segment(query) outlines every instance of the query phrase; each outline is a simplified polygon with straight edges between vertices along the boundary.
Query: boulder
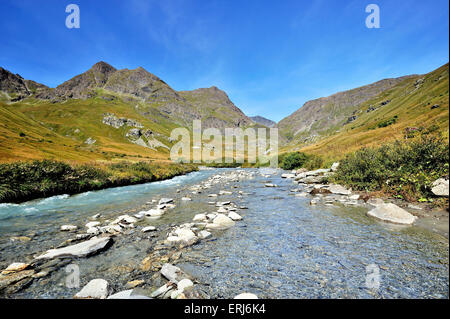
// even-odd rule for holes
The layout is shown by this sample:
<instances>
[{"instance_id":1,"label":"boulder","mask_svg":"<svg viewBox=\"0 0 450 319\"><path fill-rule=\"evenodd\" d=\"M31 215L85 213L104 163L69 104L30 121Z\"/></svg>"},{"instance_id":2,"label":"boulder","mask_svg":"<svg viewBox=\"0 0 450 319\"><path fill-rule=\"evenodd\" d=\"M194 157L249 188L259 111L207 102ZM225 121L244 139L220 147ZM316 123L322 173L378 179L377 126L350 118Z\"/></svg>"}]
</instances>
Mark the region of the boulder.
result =
<instances>
[{"instance_id":1,"label":"boulder","mask_svg":"<svg viewBox=\"0 0 450 319\"><path fill-rule=\"evenodd\" d=\"M181 292L185 290L184 289L191 287L194 285L192 281L189 279L185 278L185 279L180 280L177 285L177 289L181 291Z\"/></svg>"},{"instance_id":2,"label":"boulder","mask_svg":"<svg viewBox=\"0 0 450 319\"><path fill-rule=\"evenodd\" d=\"M432 185L432 191L434 195L439 196L443 196L448 197L449 195L449 180L448 180L441 178L439 179L437 179Z\"/></svg>"},{"instance_id":3,"label":"boulder","mask_svg":"<svg viewBox=\"0 0 450 319\"><path fill-rule=\"evenodd\" d=\"M109 237L101 237L97 238L93 238L89 240L73 245L61 248L48 250L47 252L39 256L35 259L44 259L63 258L82 257L86 257L94 254L108 247L109 244L112 243L112 239Z\"/></svg>"},{"instance_id":4,"label":"boulder","mask_svg":"<svg viewBox=\"0 0 450 319\"><path fill-rule=\"evenodd\" d=\"M205 239L211 236L211 233L205 230L203 230L199 232L198 235L201 239Z\"/></svg>"},{"instance_id":5,"label":"boulder","mask_svg":"<svg viewBox=\"0 0 450 319\"><path fill-rule=\"evenodd\" d=\"M74 298L87 299L105 299L108 297L109 293L109 285L107 281L103 279L93 279L85 286L74 296Z\"/></svg>"},{"instance_id":6,"label":"boulder","mask_svg":"<svg viewBox=\"0 0 450 319\"><path fill-rule=\"evenodd\" d=\"M383 221L399 224L409 225L413 223L418 218L405 210L392 203L388 203L386 204L381 204L367 213L368 215Z\"/></svg>"},{"instance_id":7,"label":"boulder","mask_svg":"<svg viewBox=\"0 0 450 319\"><path fill-rule=\"evenodd\" d=\"M334 184L330 184L327 188L332 194L345 195L350 195L351 193L351 191L340 185Z\"/></svg>"},{"instance_id":8,"label":"boulder","mask_svg":"<svg viewBox=\"0 0 450 319\"><path fill-rule=\"evenodd\" d=\"M235 225L235 223L232 219L225 215L221 214L216 214L218 215L214 218L213 223L209 224L206 225L206 228L215 229L222 229L231 227Z\"/></svg>"},{"instance_id":9,"label":"boulder","mask_svg":"<svg viewBox=\"0 0 450 319\"><path fill-rule=\"evenodd\" d=\"M193 219L193 221L203 221L207 219L206 214L196 214Z\"/></svg>"}]
</instances>

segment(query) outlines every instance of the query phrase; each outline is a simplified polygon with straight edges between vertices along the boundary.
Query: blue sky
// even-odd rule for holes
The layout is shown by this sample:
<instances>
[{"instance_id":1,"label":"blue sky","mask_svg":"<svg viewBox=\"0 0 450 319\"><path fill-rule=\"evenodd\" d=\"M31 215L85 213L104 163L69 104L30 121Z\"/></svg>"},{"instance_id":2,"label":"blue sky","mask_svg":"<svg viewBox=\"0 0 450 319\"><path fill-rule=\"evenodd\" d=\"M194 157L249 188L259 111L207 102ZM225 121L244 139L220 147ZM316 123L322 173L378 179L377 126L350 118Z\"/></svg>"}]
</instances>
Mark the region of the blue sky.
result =
<instances>
[{"instance_id":1,"label":"blue sky","mask_svg":"<svg viewBox=\"0 0 450 319\"><path fill-rule=\"evenodd\" d=\"M160 77L176 90L187 90L215 85L227 92L232 101L248 115L261 115L277 121L297 110L306 101L374 82L381 79L415 73L427 73L449 61L449 0L418 1L340 0L282 0L278 1L252 0L126 0L93 1L79 0L1 0L0 5L0 66L23 76L53 87L88 69L101 59L118 68L134 68L141 66ZM79 4L81 14L81 29L67 29L65 7L71 3ZM364 25L367 14L364 7L373 2L380 7L381 29L369 29Z\"/></svg>"}]
</instances>

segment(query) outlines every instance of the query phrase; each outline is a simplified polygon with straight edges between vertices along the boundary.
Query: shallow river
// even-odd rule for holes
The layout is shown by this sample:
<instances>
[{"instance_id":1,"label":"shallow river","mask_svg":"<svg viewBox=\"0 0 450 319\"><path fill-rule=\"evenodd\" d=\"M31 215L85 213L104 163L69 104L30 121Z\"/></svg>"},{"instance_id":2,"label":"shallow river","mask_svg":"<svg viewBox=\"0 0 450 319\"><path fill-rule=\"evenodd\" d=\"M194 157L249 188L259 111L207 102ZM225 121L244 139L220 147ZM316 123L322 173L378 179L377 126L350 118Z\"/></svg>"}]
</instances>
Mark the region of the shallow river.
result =
<instances>
[{"instance_id":1,"label":"shallow river","mask_svg":"<svg viewBox=\"0 0 450 319\"><path fill-rule=\"evenodd\" d=\"M290 190L298 188L291 180L280 179L280 171L270 177L259 174L258 170L252 170L255 178L219 183L199 194L192 194L189 188L202 182L214 175L231 172L227 169L215 169L196 172L167 181L115 188L71 196L62 195L20 204L0 204L0 268L4 268L13 262L29 262L36 255L56 246L75 235L58 230L63 223L77 225L81 234L90 216L101 212L100 221L110 220L125 213L130 214L155 207L149 201L163 197L174 198L177 206L158 220L145 219L137 223L136 228L114 239L114 243L109 249L95 256L70 261L79 267L81 287L93 278L105 278L112 286L114 291L124 290L125 282L142 278L147 284L140 289L147 294L164 283L151 273L139 270L140 263L152 250L158 240L164 239L170 226L190 222L195 214L216 211L208 202L229 200L248 209L237 210L244 218L229 229L213 233L212 237L184 250L177 265L195 278L211 298L230 298L242 292L251 292L262 298L448 298L449 271L448 266L448 238L417 226L400 227L377 222L365 214L370 207L363 204L349 207L339 204L309 206L311 197L297 197ZM71 298L79 289L65 286L66 272L62 267L46 277L33 281L29 287L8 297L15 298ZM366 279L373 278L374 270L379 272L379 289L367 288ZM217 198L208 197L208 193L219 193L220 189L232 191L234 195L222 195ZM155 225L159 230L151 234L140 232L140 227ZM180 201L182 196L191 196L192 202ZM264 187L267 182L278 184L276 188ZM25 236L32 240L11 240L20 236ZM239 190L245 193L238 197Z\"/></svg>"}]
</instances>

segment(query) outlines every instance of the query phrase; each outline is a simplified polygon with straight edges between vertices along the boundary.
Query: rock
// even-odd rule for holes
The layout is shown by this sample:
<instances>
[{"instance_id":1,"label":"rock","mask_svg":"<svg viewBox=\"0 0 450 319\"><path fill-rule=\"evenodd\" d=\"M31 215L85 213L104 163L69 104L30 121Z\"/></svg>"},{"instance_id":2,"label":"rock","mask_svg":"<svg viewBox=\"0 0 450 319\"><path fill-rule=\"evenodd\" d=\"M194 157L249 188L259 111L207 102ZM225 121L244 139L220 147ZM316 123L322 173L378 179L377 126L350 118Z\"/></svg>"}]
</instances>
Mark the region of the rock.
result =
<instances>
[{"instance_id":1,"label":"rock","mask_svg":"<svg viewBox=\"0 0 450 319\"><path fill-rule=\"evenodd\" d=\"M214 219L212 224L208 224L207 223L206 228L215 229L222 229L231 227L235 225L235 223L232 219L225 215L221 214L217 214L217 215Z\"/></svg>"},{"instance_id":2,"label":"rock","mask_svg":"<svg viewBox=\"0 0 450 319\"><path fill-rule=\"evenodd\" d=\"M169 198L161 198L159 201L159 205L172 203L173 201L173 199Z\"/></svg>"},{"instance_id":3,"label":"rock","mask_svg":"<svg viewBox=\"0 0 450 319\"><path fill-rule=\"evenodd\" d=\"M286 173L285 173L281 175L282 178L291 179L291 178L295 178L296 175L291 173L292 174Z\"/></svg>"},{"instance_id":4,"label":"rock","mask_svg":"<svg viewBox=\"0 0 450 319\"><path fill-rule=\"evenodd\" d=\"M131 290L127 290L121 291L110 296L106 299L150 299L152 298L143 295L133 294L134 289L129 289Z\"/></svg>"},{"instance_id":5,"label":"rock","mask_svg":"<svg viewBox=\"0 0 450 319\"><path fill-rule=\"evenodd\" d=\"M219 195L232 195L232 192L230 191L225 191L223 190L219 192Z\"/></svg>"},{"instance_id":6,"label":"rock","mask_svg":"<svg viewBox=\"0 0 450 319\"><path fill-rule=\"evenodd\" d=\"M191 287L194 285L192 281L189 279L185 278L185 279L180 280L177 285L177 289L181 291L182 293L184 290L185 289Z\"/></svg>"},{"instance_id":7,"label":"rock","mask_svg":"<svg viewBox=\"0 0 450 319\"><path fill-rule=\"evenodd\" d=\"M385 204L384 203L384 201L382 199L378 198L369 198L367 201L367 203L373 206L377 206Z\"/></svg>"},{"instance_id":8,"label":"rock","mask_svg":"<svg viewBox=\"0 0 450 319\"><path fill-rule=\"evenodd\" d=\"M87 299L105 299L108 297L109 293L109 285L107 281L103 279L93 279L85 286L74 296L74 298Z\"/></svg>"},{"instance_id":9,"label":"rock","mask_svg":"<svg viewBox=\"0 0 450 319\"><path fill-rule=\"evenodd\" d=\"M10 240L14 242L14 241L27 242L31 241L31 238L26 236L13 236L15 237L11 237Z\"/></svg>"},{"instance_id":10,"label":"rock","mask_svg":"<svg viewBox=\"0 0 450 319\"><path fill-rule=\"evenodd\" d=\"M147 216L154 217L158 217L163 215L164 213L164 211L160 209L152 209L143 213Z\"/></svg>"},{"instance_id":11,"label":"rock","mask_svg":"<svg viewBox=\"0 0 450 319\"><path fill-rule=\"evenodd\" d=\"M98 235L100 232L99 228L95 227L92 227L88 228L86 232L88 233L86 234L94 235Z\"/></svg>"},{"instance_id":12,"label":"rock","mask_svg":"<svg viewBox=\"0 0 450 319\"><path fill-rule=\"evenodd\" d=\"M215 194L209 194L208 197L216 197L219 195Z\"/></svg>"},{"instance_id":13,"label":"rock","mask_svg":"<svg viewBox=\"0 0 450 319\"><path fill-rule=\"evenodd\" d=\"M439 196L443 196L448 197L449 195L449 180L444 179L442 178L438 178L432 185L432 191L434 195Z\"/></svg>"},{"instance_id":14,"label":"rock","mask_svg":"<svg viewBox=\"0 0 450 319\"><path fill-rule=\"evenodd\" d=\"M93 221L94 220L98 219L101 215L102 214L98 213L90 217Z\"/></svg>"},{"instance_id":15,"label":"rock","mask_svg":"<svg viewBox=\"0 0 450 319\"><path fill-rule=\"evenodd\" d=\"M339 162L336 162L332 164L331 169L332 172L336 172L340 164Z\"/></svg>"},{"instance_id":16,"label":"rock","mask_svg":"<svg viewBox=\"0 0 450 319\"><path fill-rule=\"evenodd\" d=\"M193 219L193 221L203 221L207 219L206 214L196 214Z\"/></svg>"},{"instance_id":17,"label":"rock","mask_svg":"<svg viewBox=\"0 0 450 319\"><path fill-rule=\"evenodd\" d=\"M154 226L149 226L142 228L142 232L145 232L143 233L151 231L156 231L156 227Z\"/></svg>"},{"instance_id":18,"label":"rock","mask_svg":"<svg viewBox=\"0 0 450 319\"><path fill-rule=\"evenodd\" d=\"M266 182L265 187L277 187L277 185L275 184L267 183Z\"/></svg>"},{"instance_id":19,"label":"rock","mask_svg":"<svg viewBox=\"0 0 450 319\"><path fill-rule=\"evenodd\" d=\"M45 254L39 256L35 259L46 259L61 258L82 257L86 257L96 253L102 250L107 248L110 243L112 243L112 239L109 237L100 237L98 238L93 238L87 241L82 242L74 245L61 248L48 250Z\"/></svg>"},{"instance_id":20,"label":"rock","mask_svg":"<svg viewBox=\"0 0 450 319\"><path fill-rule=\"evenodd\" d=\"M234 221L237 221L242 220L242 217L238 214L234 212L230 212L228 215L228 217Z\"/></svg>"},{"instance_id":21,"label":"rock","mask_svg":"<svg viewBox=\"0 0 450 319\"><path fill-rule=\"evenodd\" d=\"M199 232L198 235L201 239L205 239L211 236L211 233L205 230L203 230Z\"/></svg>"},{"instance_id":22,"label":"rock","mask_svg":"<svg viewBox=\"0 0 450 319\"><path fill-rule=\"evenodd\" d=\"M101 223L97 221L92 221L94 222L90 222L85 225L88 229L91 228L93 228L100 225Z\"/></svg>"},{"instance_id":23,"label":"rock","mask_svg":"<svg viewBox=\"0 0 450 319\"><path fill-rule=\"evenodd\" d=\"M96 144L96 140L90 137L88 137L84 143L90 145L94 144L95 142Z\"/></svg>"},{"instance_id":24,"label":"rock","mask_svg":"<svg viewBox=\"0 0 450 319\"><path fill-rule=\"evenodd\" d=\"M118 217L114 220L114 221L110 223L112 225L121 223L126 224L132 224L137 222L137 219L131 216L127 215L122 215Z\"/></svg>"},{"instance_id":25,"label":"rock","mask_svg":"<svg viewBox=\"0 0 450 319\"><path fill-rule=\"evenodd\" d=\"M146 282L143 280L132 280L134 281L130 281L126 283L125 288L128 289L137 287L142 285Z\"/></svg>"},{"instance_id":26,"label":"rock","mask_svg":"<svg viewBox=\"0 0 450 319\"><path fill-rule=\"evenodd\" d=\"M349 196L349 199L352 200L357 200L361 197L360 196L359 194L356 194Z\"/></svg>"},{"instance_id":27,"label":"rock","mask_svg":"<svg viewBox=\"0 0 450 319\"><path fill-rule=\"evenodd\" d=\"M368 215L381 220L397 224L402 224L409 225L413 223L418 218L413 215L409 213L405 210L391 203L382 204L371 210L367 213Z\"/></svg>"},{"instance_id":28,"label":"rock","mask_svg":"<svg viewBox=\"0 0 450 319\"><path fill-rule=\"evenodd\" d=\"M234 299L258 299L258 298L255 294L249 293L244 293L240 294L234 297Z\"/></svg>"},{"instance_id":29,"label":"rock","mask_svg":"<svg viewBox=\"0 0 450 319\"><path fill-rule=\"evenodd\" d=\"M74 225L62 225L60 229L62 231L73 231L77 229L78 227Z\"/></svg>"},{"instance_id":30,"label":"rock","mask_svg":"<svg viewBox=\"0 0 450 319\"><path fill-rule=\"evenodd\" d=\"M168 292L174 289L174 284L171 282L169 282L156 290L150 295L152 298L156 298L164 295Z\"/></svg>"},{"instance_id":31,"label":"rock","mask_svg":"<svg viewBox=\"0 0 450 319\"><path fill-rule=\"evenodd\" d=\"M216 211L219 213L226 213L229 211L223 207L221 207Z\"/></svg>"},{"instance_id":32,"label":"rock","mask_svg":"<svg viewBox=\"0 0 450 319\"><path fill-rule=\"evenodd\" d=\"M183 279L188 277L179 267L171 265L172 264L166 263L161 267L160 273L167 279L176 284Z\"/></svg>"},{"instance_id":33,"label":"rock","mask_svg":"<svg viewBox=\"0 0 450 319\"><path fill-rule=\"evenodd\" d=\"M312 195L323 194L330 194L331 192L331 191L325 188L315 188L310 191L311 196Z\"/></svg>"},{"instance_id":34,"label":"rock","mask_svg":"<svg viewBox=\"0 0 450 319\"><path fill-rule=\"evenodd\" d=\"M330 192L334 194L345 195L350 195L351 193L351 191L340 185L332 184L330 184L327 188Z\"/></svg>"},{"instance_id":35,"label":"rock","mask_svg":"<svg viewBox=\"0 0 450 319\"><path fill-rule=\"evenodd\" d=\"M28 268L31 265L24 263L12 263L4 270L0 273L4 275L17 272L22 271Z\"/></svg>"},{"instance_id":36,"label":"rock","mask_svg":"<svg viewBox=\"0 0 450 319\"><path fill-rule=\"evenodd\" d=\"M192 201L192 199L188 197L182 197L181 200L184 201Z\"/></svg>"},{"instance_id":37,"label":"rock","mask_svg":"<svg viewBox=\"0 0 450 319\"><path fill-rule=\"evenodd\" d=\"M18 291L25 287L32 282L33 278L31 277L35 274L34 270L24 270L20 271L11 273L3 275L4 274L0 275L0 291L5 291L8 293L13 293Z\"/></svg>"},{"instance_id":38,"label":"rock","mask_svg":"<svg viewBox=\"0 0 450 319\"><path fill-rule=\"evenodd\" d=\"M100 227L99 230L100 232L105 233L114 234L123 232L122 231L122 227L119 225L106 225L108 226Z\"/></svg>"}]
</instances>

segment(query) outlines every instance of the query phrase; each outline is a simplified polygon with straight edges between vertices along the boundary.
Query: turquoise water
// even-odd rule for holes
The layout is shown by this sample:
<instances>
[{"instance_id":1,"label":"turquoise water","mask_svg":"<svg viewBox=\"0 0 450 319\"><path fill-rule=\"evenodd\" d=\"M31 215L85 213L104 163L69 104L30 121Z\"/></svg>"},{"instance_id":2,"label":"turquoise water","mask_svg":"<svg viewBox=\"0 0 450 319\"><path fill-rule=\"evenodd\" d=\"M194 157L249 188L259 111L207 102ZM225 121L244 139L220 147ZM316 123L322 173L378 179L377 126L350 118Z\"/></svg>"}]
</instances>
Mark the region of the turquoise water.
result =
<instances>
[{"instance_id":1,"label":"turquoise water","mask_svg":"<svg viewBox=\"0 0 450 319\"><path fill-rule=\"evenodd\" d=\"M309 205L310 197L295 197L290 190L297 187L289 180L281 179L280 174L269 177L262 176L258 170L247 170L254 173L254 178L220 183L199 194L192 194L189 188L204 181L213 175L232 172L232 169L215 169L196 172L167 181L89 192L73 196L62 195L20 204L0 204L0 265L2 269L12 262L30 261L36 255L63 242L75 235L59 231L62 224L73 224L80 227L81 234L91 215L102 213L101 221L110 220L125 213L130 214L156 206L147 202L165 197L174 198L177 207L158 220L143 220L136 223L137 228L115 238L113 246L98 255L73 261L80 267L82 285L95 278L105 278L112 286L114 291L123 290L127 280L144 279L147 284L143 289L149 293L163 283L151 273L139 271L139 264L154 248L158 240L164 239L171 226L189 222L195 214L215 211L207 202L230 200L249 209L237 211L245 218L228 230L213 233L212 238L184 250L179 265L201 283L202 289L214 298L231 298L241 292L251 292L265 298L448 298L448 239L420 227L400 227L378 222L366 216L369 206L349 207L338 205ZM65 271L61 268L45 278L33 281L31 286L13 296L19 298L71 298L78 290L64 287ZM380 270L380 289L368 289L365 284L367 274L366 267L374 263ZM151 235L143 235L138 228L153 224L159 230ZM233 195L225 195L215 198L206 196L224 189L233 191ZM12 236L28 236L32 240L24 242L11 241ZM277 188L263 187L268 182L278 184ZM183 196L192 197L192 202L180 201ZM249 195L237 195L239 190Z\"/></svg>"}]
</instances>

